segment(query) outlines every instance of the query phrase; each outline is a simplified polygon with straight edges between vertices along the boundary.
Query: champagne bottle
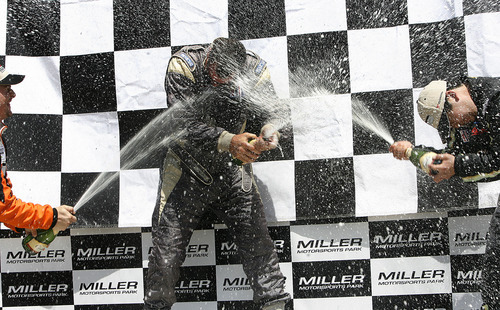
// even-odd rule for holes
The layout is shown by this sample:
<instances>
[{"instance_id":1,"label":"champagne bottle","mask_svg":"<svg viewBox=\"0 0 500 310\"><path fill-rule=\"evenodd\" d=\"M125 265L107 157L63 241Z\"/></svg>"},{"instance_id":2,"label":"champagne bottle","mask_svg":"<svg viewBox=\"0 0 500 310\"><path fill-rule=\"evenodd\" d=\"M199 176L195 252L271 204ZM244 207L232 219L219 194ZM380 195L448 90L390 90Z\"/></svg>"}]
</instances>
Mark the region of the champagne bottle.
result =
<instances>
[{"instance_id":1,"label":"champagne bottle","mask_svg":"<svg viewBox=\"0 0 500 310\"><path fill-rule=\"evenodd\" d=\"M44 230L40 229L37 229L37 235L35 238L33 235L29 234L24 237L22 241L22 245L25 251L33 255L34 255L42 251L50 245L50 244L56 237L58 232L53 229Z\"/></svg>"},{"instance_id":2,"label":"champagne bottle","mask_svg":"<svg viewBox=\"0 0 500 310\"><path fill-rule=\"evenodd\" d=\"M425 149L419 148L408 148L405 152L405 156L417 167L427 173L431 172L431 174L436 175L438 172L434 170L430 171L429 164L433 163L433 157L437 155L436 153ZM438 164L442 162L438 160L439 161L434 161L434 164Z\"/></svg>"}]
</instances>

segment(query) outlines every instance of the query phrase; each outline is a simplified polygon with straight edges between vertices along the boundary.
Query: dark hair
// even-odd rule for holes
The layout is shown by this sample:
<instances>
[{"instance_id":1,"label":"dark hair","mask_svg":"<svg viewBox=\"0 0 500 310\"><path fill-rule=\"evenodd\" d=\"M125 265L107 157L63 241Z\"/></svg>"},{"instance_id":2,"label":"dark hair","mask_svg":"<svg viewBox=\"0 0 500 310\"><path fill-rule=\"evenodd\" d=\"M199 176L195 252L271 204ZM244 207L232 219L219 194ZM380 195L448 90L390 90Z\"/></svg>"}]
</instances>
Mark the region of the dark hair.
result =
<instances>
[{"instance_id":1,"label":"dark hair","mask_svg":"<svg viewBox=\"0 0 500 310\"><path fill-rule=\"evenodd\" d=\"M462 85L465 84L466 84L467 77L465 76L459 76L461 77L456 77L450 78L446 80L447 84L447 89L445 90L451 90L457 88Z\"/></svg>"},{"instance_id":2,"label":"dark hair","mask_svg":"<svg viewBox=\"0 0 500 310\"><path fill-rule=\"evenodd\" d=\"M243 44L239 41L232 39L220 37L214 40L210 46L208 57L208 63L213 62L217 63L217 74L222 77L227 77L233 73L239 73L243 68L245 64L246 60L246 50Z\"/></svg>"}]
</instances>

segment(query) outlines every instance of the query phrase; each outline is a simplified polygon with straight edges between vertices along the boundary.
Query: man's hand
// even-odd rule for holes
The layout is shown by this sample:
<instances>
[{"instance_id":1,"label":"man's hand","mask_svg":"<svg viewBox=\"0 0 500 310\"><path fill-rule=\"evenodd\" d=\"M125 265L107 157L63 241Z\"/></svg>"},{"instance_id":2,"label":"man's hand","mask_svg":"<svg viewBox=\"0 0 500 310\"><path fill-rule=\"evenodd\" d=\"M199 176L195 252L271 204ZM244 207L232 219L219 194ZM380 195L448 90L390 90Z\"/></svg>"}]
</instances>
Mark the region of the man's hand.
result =
<instances>
[{"instance_id":1,"label":"man's hand","mask_svg":"<svg viewBox=\"0 0 500 310\"><path fill-rule=\"evenodd\" d=\"M438 173L434 174L430 174L434 181L438 183L445 179L448 179L454 175L455 175L454 166L455 160L455 156L445 153L443 154L438 154L433 158L433 162L434 163L429 164L430 171L434 171ZM438 164L433 164L437 161L442 161Z\"/></svg>"},{"instance_id":2,"label":"man's hand","mask_svg":"<svg viewBox=\"0 0 500 310\"><path fill-rule=\"evenodd\" d=\"M260 151L260 152L265 151L271 150L276 148L278 144L279 139L278 137L279 133L278 132L273 125L269 124L267 124L262 127L260 135L257 139L257 140L255 144L256 149Z\"/></svg>"},{"instance_id":3,"label":"man's hand","mask_svg":"<svg viewBox=\"0 0 500 310\"><path fill-rule=\"evenodd\" d=\"M248 133L246 132L244 133L233 136L231 141L229 150L232 155L236 158L242 161L244 164L253 162L258 159L259 155L260 155L261 151L257 149L254 145L249 143L249 141L255 139L259 138L254 134Z\"/></svg>"},{"instance_id":4,"label":"man's hand","mask_svg":"<svg viewBox=\"0 0 500 310\"><path fill-rule=\"evenodd\" d=\"M412 143L408 141L398 141L394 143L389 147L389 152L393 153L394 158L401 160L405 159L406 160L410 159L405 156L406 149L413 147Z\"/></svg>"},{"instance_id":5,"label":"man's hand","mask_svg":"<svg viewBox=\"0 0 500 310\"><path fill-rule=\"evenodd\" d=\"M76 217L74 216L75 212L73 207L65 205L60 205L62 206L56 207L58 214L58 219L56 224L53 229L56 231L62 231L66 229L69 225L76 222Z\"/></svg>"}]
</instances>

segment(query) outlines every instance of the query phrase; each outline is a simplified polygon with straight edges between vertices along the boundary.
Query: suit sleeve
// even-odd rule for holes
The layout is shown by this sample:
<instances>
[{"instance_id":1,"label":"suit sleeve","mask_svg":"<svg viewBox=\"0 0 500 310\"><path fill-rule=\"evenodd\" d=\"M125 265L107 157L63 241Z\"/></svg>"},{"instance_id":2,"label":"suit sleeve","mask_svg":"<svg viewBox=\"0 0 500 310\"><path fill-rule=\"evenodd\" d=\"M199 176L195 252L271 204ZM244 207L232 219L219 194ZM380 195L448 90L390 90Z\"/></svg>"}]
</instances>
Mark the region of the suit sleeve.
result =
<instances>
[{"instance_id":1,"label":"suit sleeve","mask_svg":"<svg viewBox=\"0 0 500 310\"><path fill-rule=\"evenodd\" d=\"M489 150L477 153L458 154L455 159L455 173L467 182L483 181L496 180L496 178L500 173L500 145L500 92L491 103L493 108L488 111L489 117L489 129L491 137L490 147Z\"/></svg>"},{"instance_id":2,"label":"suit sleeve","mask_svg":"<svg viewBox=\"0 0 500 310\"><path fill-rule=\"evenodd\" d=\"M0 222L4 223L9 228L19 233L19 228L26 229L50 229L57 221L57 214L53 208L49 205L43 205L24 202L15 196L12 191L12 185L10 179L1 171L1 181L2 191L0 194Z\"/></svg>"}]
</instances>

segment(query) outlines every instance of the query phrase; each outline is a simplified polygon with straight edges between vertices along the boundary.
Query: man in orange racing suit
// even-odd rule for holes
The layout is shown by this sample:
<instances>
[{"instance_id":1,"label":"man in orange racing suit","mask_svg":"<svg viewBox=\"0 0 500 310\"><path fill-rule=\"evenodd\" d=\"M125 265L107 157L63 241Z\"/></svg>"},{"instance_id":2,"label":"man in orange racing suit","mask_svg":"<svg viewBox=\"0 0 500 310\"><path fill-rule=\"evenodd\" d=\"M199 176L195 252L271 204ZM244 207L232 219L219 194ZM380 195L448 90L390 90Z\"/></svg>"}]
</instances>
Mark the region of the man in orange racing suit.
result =
<instances>
[{"instance_id":1,"label":"man in orange racing suit","mask_svg":"<svg viewBox=\"0 0 500 310\"><path fill-rule=\"evenodd\" d=\"M2 135L7 127L4 123L4 120L12 115L10 103L16 95L11 86L19 83L23 81L24 75L10 74L0 65L0 120L2 124L0 131L0 143L1 176L2 190L0 193L0 222L4 223L7 227L19 233L23 229L36 236L36 229L48 229L53 228L57 230L64 230L72 223L76 222L76 217L73 215L74 211L72 207L64 205L54 208L49 205L43 205L24 202L16 197L12 191L12 184L7 175L6 162L6 156L7 152Z\"/></svg>"},{"instance_id":2,"label":"man in orange racing suit","mask_svg":"<svg viewBox=\"0 0 500 310\"><path fill-rule=\"evenodd\" d=\"M285 278L280 270L278 258L268 231L261 198L252 175L251 164L261 153L276 148L278 141L277 125L273 120L273 105L277 100L265 61L255 54L246 50L241 42L225 38L217 38L208 47L196 46L185 47L173 55L168 66L165 83L169 108L182 123L182 128L187 133L170 146L164 164L160 202L155 209L152 219L153 250L150 256L145 295L145 309L170 309L175 302L175 285L179 278L179 269L186 256L186 248L193 232L206 210L211 209L226 225L230 233L234 236L243 267L254 293L253 300L263 309L283 309L289 296L284 290ZM244 165L235 164L233 158ZM260 137L251 132L260 132Z\"/></svg>"}]
</instances>

